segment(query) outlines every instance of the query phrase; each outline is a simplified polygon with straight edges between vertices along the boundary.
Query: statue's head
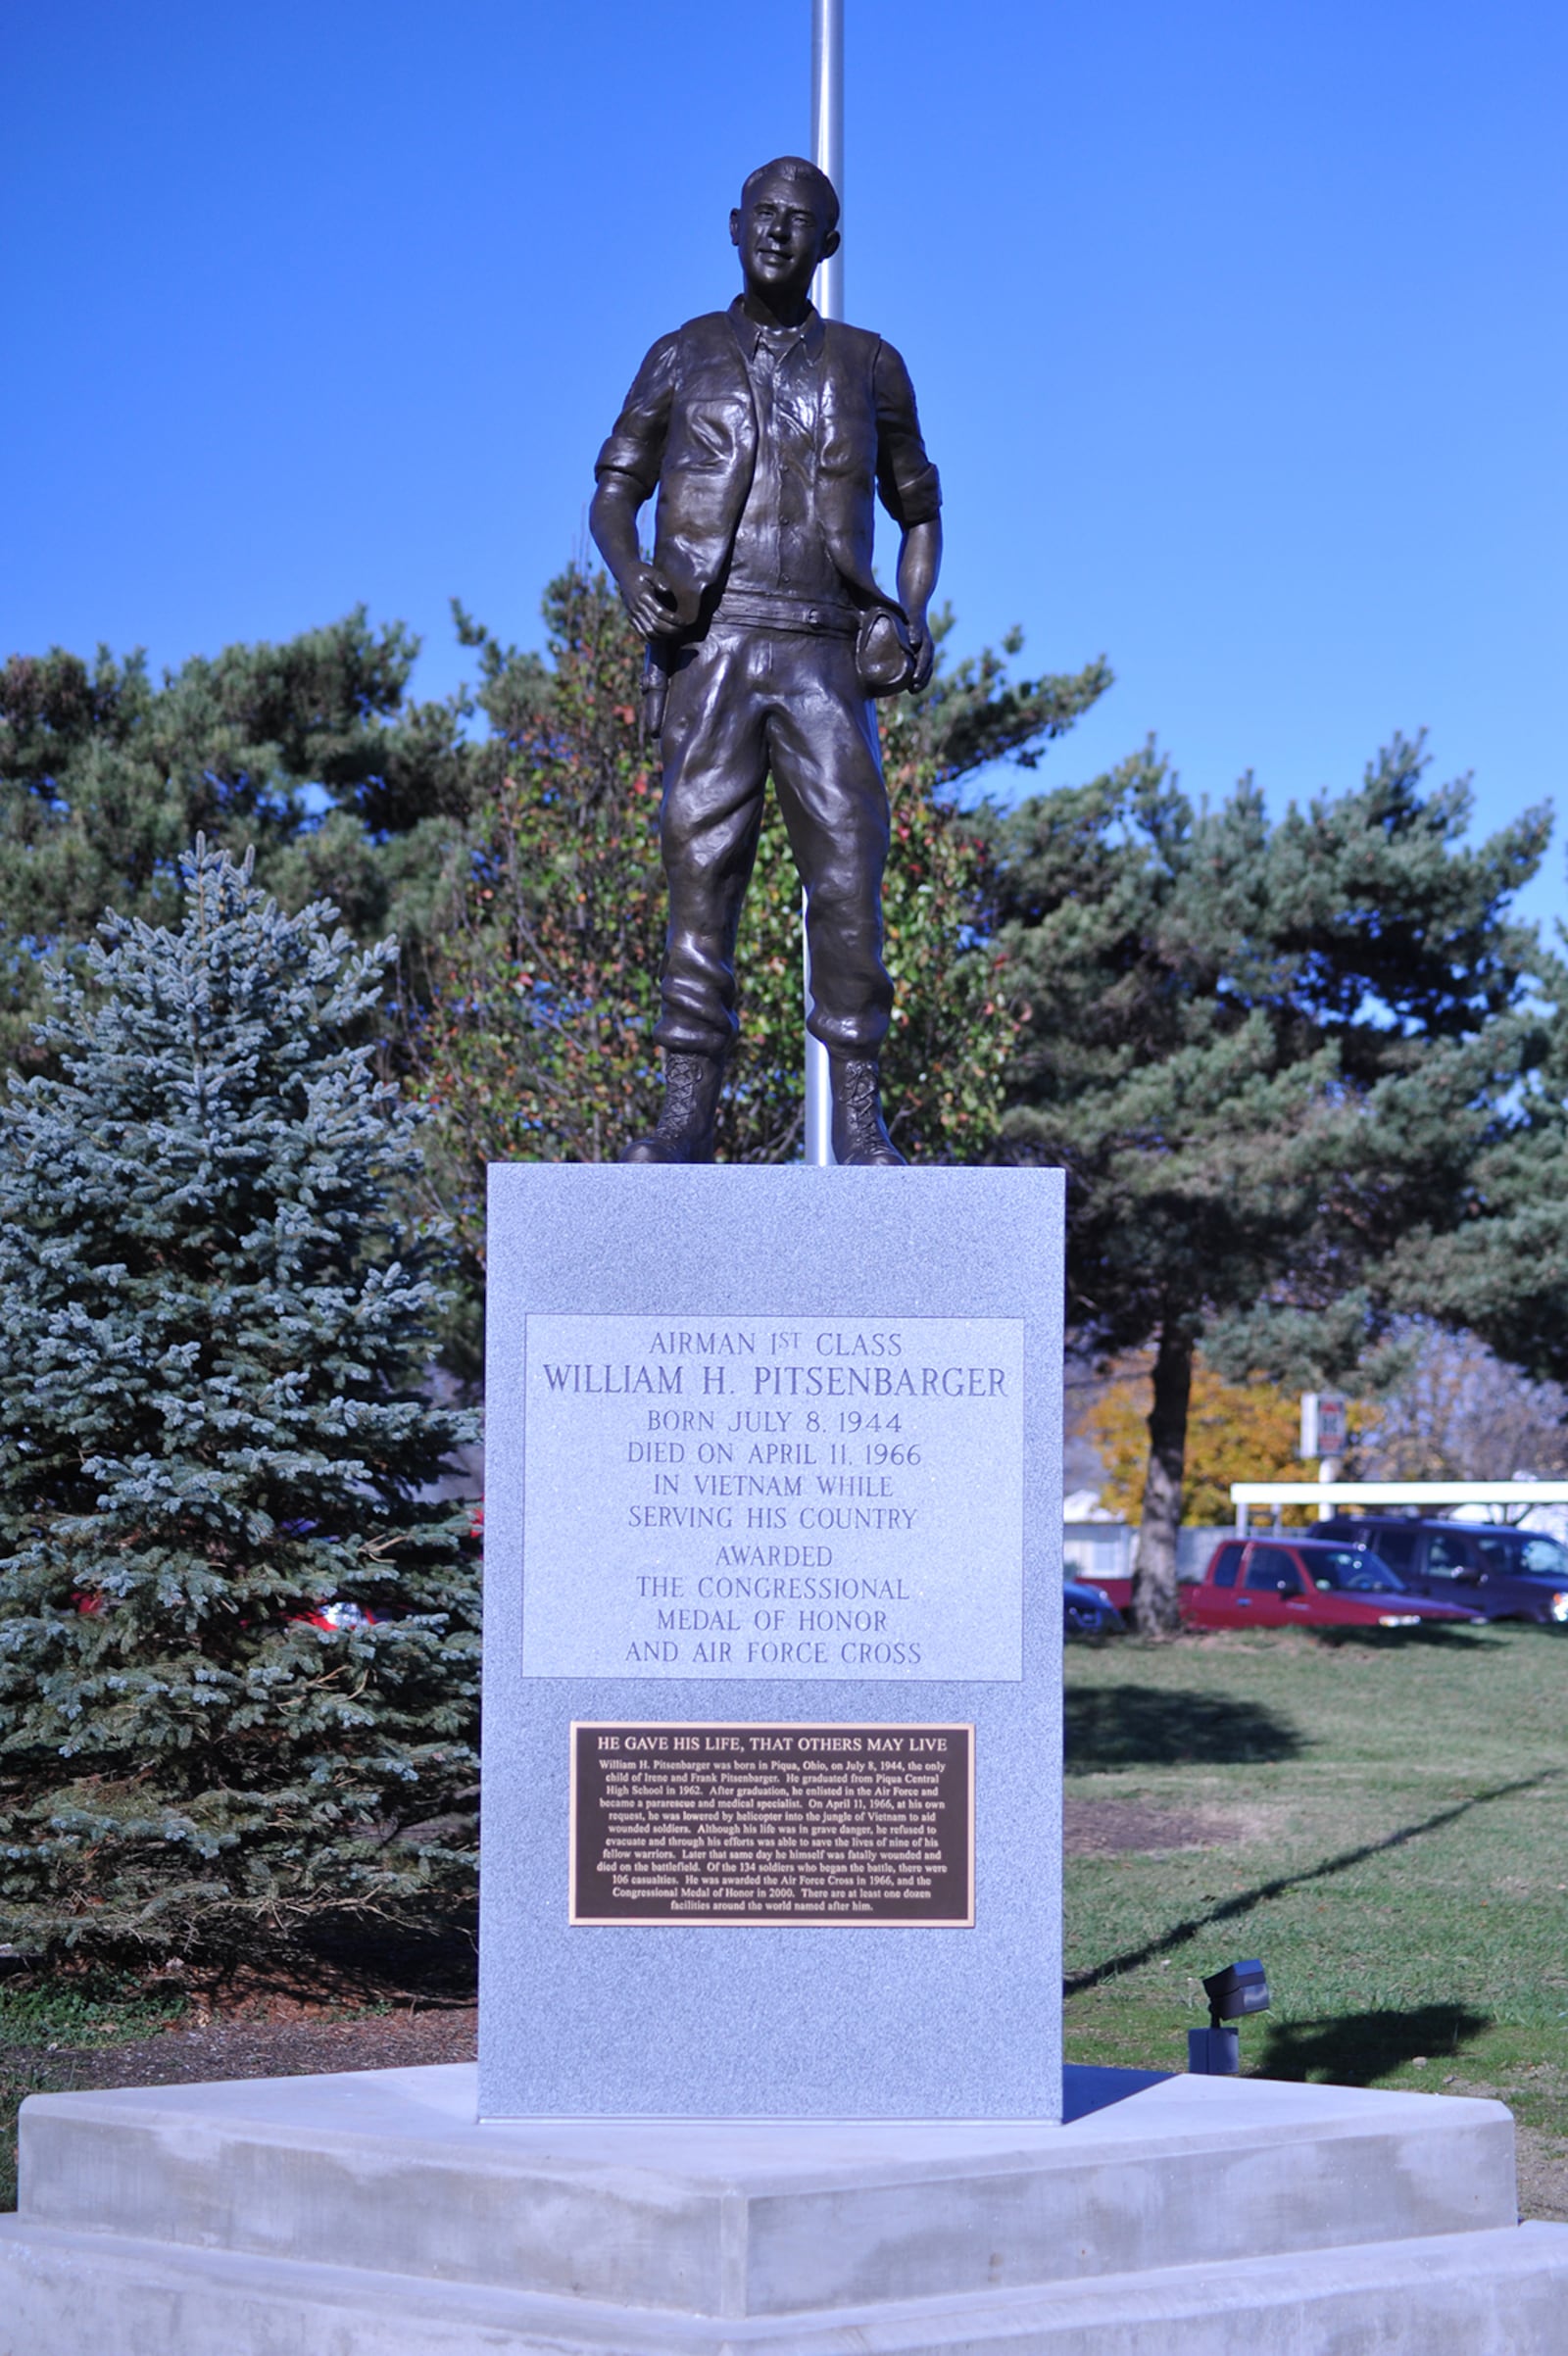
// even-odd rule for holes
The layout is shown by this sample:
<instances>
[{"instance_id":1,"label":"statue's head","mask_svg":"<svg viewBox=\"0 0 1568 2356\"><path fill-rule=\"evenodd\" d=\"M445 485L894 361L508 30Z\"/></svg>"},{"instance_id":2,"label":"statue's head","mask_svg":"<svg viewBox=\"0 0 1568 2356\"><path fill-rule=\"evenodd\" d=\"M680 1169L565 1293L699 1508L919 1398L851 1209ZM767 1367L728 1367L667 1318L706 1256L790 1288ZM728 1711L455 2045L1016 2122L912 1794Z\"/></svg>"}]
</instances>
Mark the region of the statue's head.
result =
<instances>
[{"instance_id":1,"label":"statue's head","mask_svg":"<svg viewBox=\"0 0 1568 2356\"><path fill-rule=\"evenodd\" d=\"M839 250L839 199L827 175L804 158L785 156L758 168L744 181L740 205L730 215L730 237L739 250L747 282L765 296L805 295L818 265Z\"/></svg>"}]
</instances>

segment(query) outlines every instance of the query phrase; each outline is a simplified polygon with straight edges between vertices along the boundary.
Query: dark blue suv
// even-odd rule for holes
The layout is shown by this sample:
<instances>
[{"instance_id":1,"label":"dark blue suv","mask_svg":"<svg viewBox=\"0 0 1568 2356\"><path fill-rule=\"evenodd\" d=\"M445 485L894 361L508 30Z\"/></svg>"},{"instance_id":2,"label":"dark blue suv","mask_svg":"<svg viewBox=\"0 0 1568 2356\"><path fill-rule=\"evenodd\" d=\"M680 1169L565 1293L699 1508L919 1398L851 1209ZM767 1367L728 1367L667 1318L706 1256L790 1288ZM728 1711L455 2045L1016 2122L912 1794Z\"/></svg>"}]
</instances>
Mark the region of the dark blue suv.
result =
<instances>
[{"instance_id":1,"label":"dark blue suv","mask_svg":"<svg viewBox=\"0 0 1568 2356\"><path fill-rule=\"evenodd\" d=\"M1313 1537L1357 1545L1376 1552L1417 1594L1467 1605L1490 1619L1526 1619L1548 1625L1568 1623L1568 1548L1543 1533L1496 1525L1447 1520L1413 1520L1393 1515L1342 1514L1314 1526Z\"/></svg>"}]
</instances>

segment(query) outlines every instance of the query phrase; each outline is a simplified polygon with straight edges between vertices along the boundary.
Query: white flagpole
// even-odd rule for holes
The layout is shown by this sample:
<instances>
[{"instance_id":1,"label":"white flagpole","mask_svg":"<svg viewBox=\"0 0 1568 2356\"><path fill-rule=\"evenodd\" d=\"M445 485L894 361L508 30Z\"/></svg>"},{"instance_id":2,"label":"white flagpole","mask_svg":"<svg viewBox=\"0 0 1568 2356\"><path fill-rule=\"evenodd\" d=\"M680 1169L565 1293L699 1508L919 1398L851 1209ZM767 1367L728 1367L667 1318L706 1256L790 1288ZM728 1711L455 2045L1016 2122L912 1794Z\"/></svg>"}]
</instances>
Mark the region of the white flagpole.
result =
<instances>
[{"instance_id":1,"label":"white flagpole","mask_svg":"<svg viewBox=\"0 0 1568 2356\"><path fill-rule=\"evenodd\" d=\"M813 0L811 124L811 161L829 177L843 205L844 0ZM813 299L823 318L841 319L843 315L843 249L820 267L813 284Z\"/></svg>"},{"instance_id":2,"label":"white flagpole","mask_svg":"<svg viewBox=\"0 0 1568 2356\"><path fill-rule=\"evenodd\" d=\"M811 161L829 177L843 205L843 0L812 0ZM811 1166L831 1166L829 1057L825 1049L808 1030L805 1045L805 1161ZM843 319L843 249L818 268L812 290L815 307L825 319ZM803 974L805 1009L808 1015L812 1004L808 943L805 927L805 902L803 897Z\"/></svg>"}]
</instances>

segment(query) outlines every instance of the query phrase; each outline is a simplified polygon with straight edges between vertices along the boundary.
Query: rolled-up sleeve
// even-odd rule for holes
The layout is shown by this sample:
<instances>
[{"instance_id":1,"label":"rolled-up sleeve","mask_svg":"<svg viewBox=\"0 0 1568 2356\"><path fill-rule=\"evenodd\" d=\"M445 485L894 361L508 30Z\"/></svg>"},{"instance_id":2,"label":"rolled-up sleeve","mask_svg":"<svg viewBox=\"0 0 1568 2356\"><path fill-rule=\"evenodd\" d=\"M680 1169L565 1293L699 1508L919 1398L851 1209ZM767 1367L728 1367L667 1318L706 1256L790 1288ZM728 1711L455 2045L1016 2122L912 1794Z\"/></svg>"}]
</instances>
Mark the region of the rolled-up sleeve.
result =
<instances>
[{"instance_id":1,"label":"rolled-up sleeve","mask_svg":"<svg viewBox=\"0 0 1568 2356\"><path fill-rule=\"evenodd\" d=\"M883 506L895 521L905 530L936 518L941 507L940 478L924 448L912 384L902 357L895 348L883 341L878 348L874 368L877 426L877 488Z\"/></svg>"},{"instance_id":2,"label":"rolled-up sleeve","mask_svg":"<svg viewBox=\"0 0 1568 2356\"><path fill-rule=\"evenodd\" d=\"M658 485L668 427L675 370L677 336L670 335L662 338L650 349L639 369L612 429L601 450L595 466L596 479L613 471L630 477L644 499L652 495Z\"/></svg>"}]
</instances>

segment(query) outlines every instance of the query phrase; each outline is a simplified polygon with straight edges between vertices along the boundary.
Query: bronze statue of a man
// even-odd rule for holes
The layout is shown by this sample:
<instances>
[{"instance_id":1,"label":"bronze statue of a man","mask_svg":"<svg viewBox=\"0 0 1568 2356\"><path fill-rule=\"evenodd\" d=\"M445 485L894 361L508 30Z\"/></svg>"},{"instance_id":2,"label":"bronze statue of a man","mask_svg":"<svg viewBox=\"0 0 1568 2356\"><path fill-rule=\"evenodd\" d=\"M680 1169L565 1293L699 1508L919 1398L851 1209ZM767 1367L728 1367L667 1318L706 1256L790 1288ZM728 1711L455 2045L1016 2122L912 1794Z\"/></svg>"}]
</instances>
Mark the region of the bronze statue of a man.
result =
<instances>
[{"instance_id":1,"label":"bronze statue of a man","mask_svg":"<svg viewBox=\"0 0 1568 2356\"><path fill-rule=\"evenodd\" d=\"M824 173L789 156L752 172L729 221L746 284L728 310L696 318L653 345L599 458L590 529L649 648L650 676L663 695L662 846L670 903L657 1039L665 1054L665 1099L656 1129L624 1152L630 1162L709 1161L723 1065L736 1034L734 946L770 773L806 895L813 1006L808 1025L830 1054L834 1158L848 1164L901 1163L881 1114L878 1060L894 995L882 958L881 882L890 831L872 696L924 687L933 662L927 615L941 556L939 478L923 447L912 388L900 354L871 332L822 319L808 300L812 273L839 246L837 195ZM902 529L897 602L878 587L872 567L875 494ZM658 491L653 563L641 558L637 512Z\"/></svg>"}]
</instances>

